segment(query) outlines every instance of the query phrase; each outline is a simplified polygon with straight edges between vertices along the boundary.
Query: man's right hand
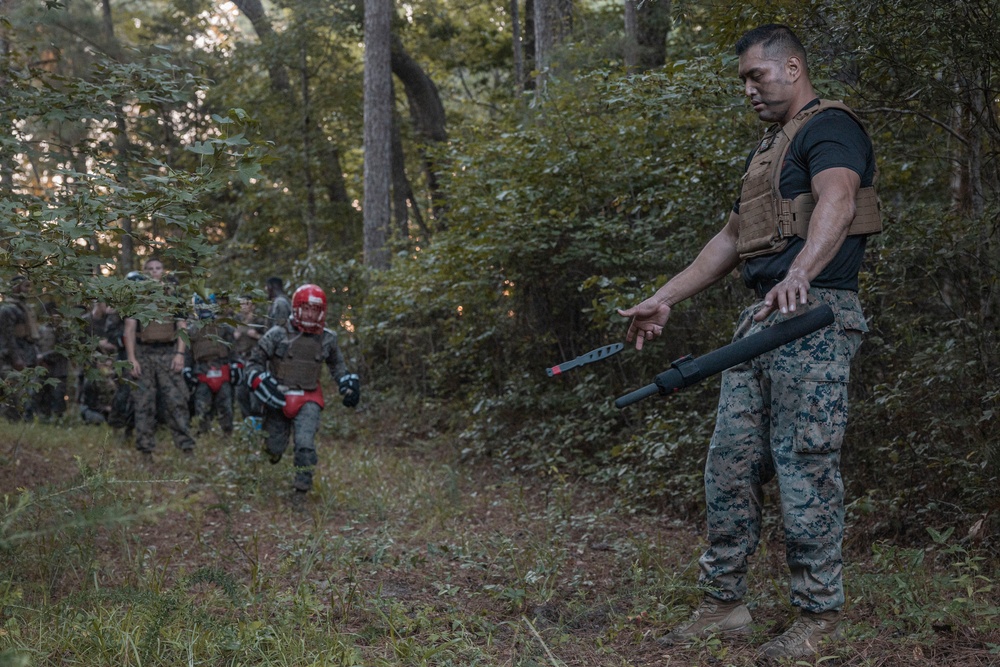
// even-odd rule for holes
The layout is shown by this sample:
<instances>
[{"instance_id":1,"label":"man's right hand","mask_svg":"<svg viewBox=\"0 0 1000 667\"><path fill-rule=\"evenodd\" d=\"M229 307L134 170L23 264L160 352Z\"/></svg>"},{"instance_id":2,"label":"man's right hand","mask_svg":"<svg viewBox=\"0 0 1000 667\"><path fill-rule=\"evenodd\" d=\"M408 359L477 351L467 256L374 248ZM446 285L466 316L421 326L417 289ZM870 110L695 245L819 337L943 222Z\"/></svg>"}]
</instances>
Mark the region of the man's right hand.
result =
<instances>
[{"instance_id":1,"label":"man's right hand","mask_svg":"<svg viewBox=\"0 0 1000 667\"><path fill-rule=\"evenodd\" d=\"M653 339L661 335L671 312L671 306L656 297L652 297L627 310L617 309L620 316L631 318L626 335L626 342L635 341L635 349L641 350L645 342Z\"/></svg>"},{"instance_id":2,"label":"man's right hand","mask_svg":"<svg viewBox=\"0 0 1000 667\"><path fill-rule=\"evenodd\" d=\"M131 377L138 380L141 376L141 367L140 363L136 360L130 360L132 367L130 371Z\"/></svg>"}]
</instances>

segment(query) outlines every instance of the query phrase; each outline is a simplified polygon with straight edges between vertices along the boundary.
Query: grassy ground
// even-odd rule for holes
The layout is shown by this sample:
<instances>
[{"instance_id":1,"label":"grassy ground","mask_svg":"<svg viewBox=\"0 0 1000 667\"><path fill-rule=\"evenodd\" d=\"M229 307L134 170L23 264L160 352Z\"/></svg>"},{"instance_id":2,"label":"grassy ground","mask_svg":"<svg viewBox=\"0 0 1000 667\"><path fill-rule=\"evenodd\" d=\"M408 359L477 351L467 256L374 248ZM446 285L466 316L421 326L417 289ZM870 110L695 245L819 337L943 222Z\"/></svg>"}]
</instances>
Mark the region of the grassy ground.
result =
<instances>
[{"instance_id":1,"label":"grassy ground","mask_svg":"<svg viewBox=\"0 0 1000 667\"><path fill-rule=\"evenodd\" d=\"M184 458L163 433L155 462L147 465L109 429L79 426L4 426L0 438L0 610L0 665L263 665L480 665L529 666L754 665L756 646L779 632L793 615L787 604L782 548L773 525L753 564L750 604L756 621L749 644L708 640L686 649L663 649L652 640L684 617L699 597L694 585L701 542L700 518L632 511L603 491L552 473L540 478L507 474L487 464L459 463L452 437L419 427L414 405L406 413L375 398L361 412L327 409L316 490L302 512L288 503L292 472L289 460L273 466L260 459L258 434L243 428L229 441L213 434L202 439L195 457ZM1000 665L996 571L946 533L931 550L889 544L851 545L846 573L850 600L845 616L846 640L805 665Z\"/></svg>"}]
</instances>

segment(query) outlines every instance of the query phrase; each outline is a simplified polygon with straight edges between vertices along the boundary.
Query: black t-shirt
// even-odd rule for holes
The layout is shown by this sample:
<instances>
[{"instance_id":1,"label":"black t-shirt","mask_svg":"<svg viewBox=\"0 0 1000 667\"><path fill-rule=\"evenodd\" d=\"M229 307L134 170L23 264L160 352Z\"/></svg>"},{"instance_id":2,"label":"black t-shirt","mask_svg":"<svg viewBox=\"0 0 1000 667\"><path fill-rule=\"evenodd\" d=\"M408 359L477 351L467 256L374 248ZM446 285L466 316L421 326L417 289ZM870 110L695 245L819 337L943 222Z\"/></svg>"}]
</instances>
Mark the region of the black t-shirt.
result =
<instances>
[{"instance_id":1,"label":"black t-shirt","mask_svg":"<svg viewBox=\"0 0 1000 667\"><path fill-rule=\"evenodd\" d=\"M781 170L780 191L783 198L792 199L811 190L811 178L826 169L841 167L850 169L859 174L861 187L871 186L875 169L874 151L869 137L850 115L840 110L830 109L810 119L794 136ZM815 287L858 290L858 275L868 237L853 235L847 237L837 254L810 284ZM804 238L792 237L784 250L776 254L750 258L744 264L742 275L747 286L753 288L756 284L783 279L795 258L805 243ZM753 150L746 161L747 169L753 157ZM733 210L739 214L738 198ZM816 99L804 108L818 104Z\"/></svg>"}]
</instances>

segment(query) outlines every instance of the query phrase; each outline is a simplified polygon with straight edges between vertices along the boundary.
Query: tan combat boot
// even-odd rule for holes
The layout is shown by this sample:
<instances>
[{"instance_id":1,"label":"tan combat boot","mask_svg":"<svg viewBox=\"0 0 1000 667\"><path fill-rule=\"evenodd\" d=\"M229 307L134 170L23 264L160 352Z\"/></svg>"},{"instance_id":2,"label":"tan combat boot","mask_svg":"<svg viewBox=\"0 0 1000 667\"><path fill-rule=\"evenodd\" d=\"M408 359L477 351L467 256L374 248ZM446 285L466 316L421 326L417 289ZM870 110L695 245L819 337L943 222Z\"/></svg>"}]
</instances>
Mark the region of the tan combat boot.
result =
<instances>
[{"instance_id":1,"label":"tan combat boot","mask_svg":"<svg viewBox=\"0 0 1000 667\"><path fill-rule=\"evenodd\" d=\"M760 650L761 654L771 659L812 657L817 654L821 643L829 641L837 641L842 637L839 628L840 611L831 611L820 613L814 613L803 611L797 620L782 634L773 640L763 645Z\"/></svg>"},{"instance_id":2,"label":"tan combat boot","mask_svg":"<svg viewBox=\"0 0 1000 667\"><path fill-rule=\"evenodd\" d=\"M669 646L688 643L696 639L708 637L712 635L739 636L749 634L750 630L751 616L746 606L740 601L727 602L706 595L702 602L691 615L688 621L657 640L658 643Z\"/></svg>"}]
</instances>

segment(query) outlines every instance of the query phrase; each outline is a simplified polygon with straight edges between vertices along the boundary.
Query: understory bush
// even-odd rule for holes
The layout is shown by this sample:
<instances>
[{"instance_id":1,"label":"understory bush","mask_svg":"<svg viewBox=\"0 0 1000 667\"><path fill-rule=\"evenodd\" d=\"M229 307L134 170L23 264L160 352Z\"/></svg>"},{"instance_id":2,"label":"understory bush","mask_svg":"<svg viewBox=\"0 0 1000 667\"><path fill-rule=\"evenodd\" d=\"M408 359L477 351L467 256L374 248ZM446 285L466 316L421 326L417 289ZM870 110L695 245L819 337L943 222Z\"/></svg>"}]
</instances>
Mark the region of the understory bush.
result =
<instances>
[{"instance_id":1,"label":"understory bush","mask_svg":"<svg viewBox=\"0 0 1000 667\"><path fill-rule=\"evenodd\" d=\"M555 378L545 377L544 368L623 338L627 324L615 311L638 303L687 264L721 227L735 197L746 153L764 127L743 111L729 56L677 60L658 72L626 77L606 71L551 85L538 113L516 114L455 138L446 159L452 170L441 180L448 202L446 229L422 250L399 257L366 295L362 334L371 366L411 391L456 402L462 450L530 468L564 470L612 483L633 499L664 505L699 496L701 467L713 419L717 383L690 390L667 401L649 400L619 413L609 406L615 397L649 382L679 356L704 353L728 342L737 313L753 299L735 275L676 308L664 336L639 353L629 348L606 362ZM904 519L917 511L964 522L995 512L1000 445L996 437L1000 253L996 241L1000 209L996 192L985 191L979 208L961 207L948 183L949 157L935 147L949 143L947 130L910 114L865 114L882 173L879 187L887 229L869 242L860 293L871 330L851 372L852 413L843 467L851 498L865 496L881 506L878 531L927 537ZM833 80L844 64L835 59L820 64L815 78L839 96L855 94L859 108L881 91ZM986 154L995 153L991 135L982 135ZM884 62L866 65L881 75Z\"/></svg>"}]
</instances>

